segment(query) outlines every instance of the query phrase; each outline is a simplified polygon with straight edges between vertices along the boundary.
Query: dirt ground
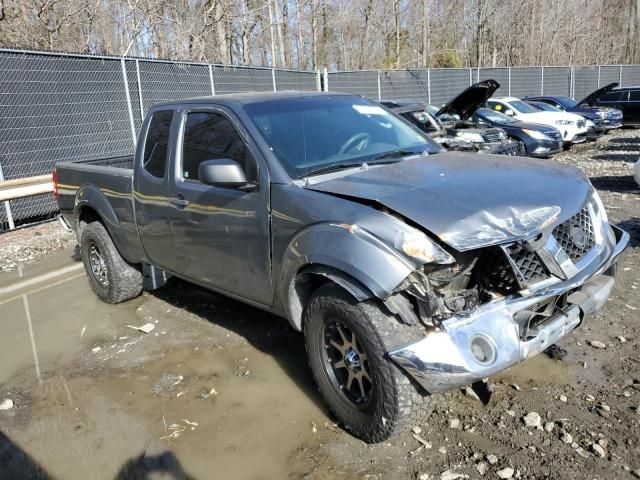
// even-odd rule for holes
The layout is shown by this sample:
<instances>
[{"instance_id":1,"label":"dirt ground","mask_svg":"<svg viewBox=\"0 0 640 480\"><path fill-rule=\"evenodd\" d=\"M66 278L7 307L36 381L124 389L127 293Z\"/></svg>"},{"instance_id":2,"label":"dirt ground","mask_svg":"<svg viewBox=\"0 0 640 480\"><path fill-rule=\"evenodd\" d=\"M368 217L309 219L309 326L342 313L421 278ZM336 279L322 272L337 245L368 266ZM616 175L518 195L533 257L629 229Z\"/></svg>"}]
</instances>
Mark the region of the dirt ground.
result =
<instances>
[{"instance_id":1,"label":"dirt ground","mask_svg":"<svg viewBox=\"0 0 640 480\"><path fill-rule=\"evenodd\" d=\"M75 479L405 479L508 478L539 479L622 479L640 477L640 193L632 178L632 165L640 154L640 130L621 130L557 156L555 160L580 166L590 177L608 209L610 221L631 233L631 246L620 261L617 288L603 311L564 340L568 355L562 362L540 355L488 381L493 394L487 406L460 390L442 396L429 422L380 446L363 444L338 427L320 401L307 366L302 336L292 331L284 320L179 281L122 305L112 306L101 303L90 291L74 249L74 239L55 222L0 235L0 433L0 478ZM149 323L154 327L148 335L132 328Z\"/></svg>"}]
</instances>

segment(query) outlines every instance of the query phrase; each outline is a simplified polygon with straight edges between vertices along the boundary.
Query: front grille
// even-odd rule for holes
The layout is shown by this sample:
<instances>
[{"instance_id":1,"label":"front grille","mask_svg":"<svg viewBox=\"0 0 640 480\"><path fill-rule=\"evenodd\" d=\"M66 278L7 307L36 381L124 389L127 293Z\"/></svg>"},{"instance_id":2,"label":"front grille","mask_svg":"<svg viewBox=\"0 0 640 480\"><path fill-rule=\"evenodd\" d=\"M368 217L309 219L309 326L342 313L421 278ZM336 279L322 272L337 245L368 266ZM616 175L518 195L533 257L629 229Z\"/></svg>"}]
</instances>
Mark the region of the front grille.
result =
<instances>
[{"instance_id":1,"label":"front grille","mask_svg":"<svg viewBox=\"0 0 640 480\"><path fill-rule=\"evenodd\" d=\"M543 265L535 252L529 251L520 245L513 245L507 248L507 251L510 257L517 267L524 280L529 284L549 278L549 273Z\"/></svg>"},{"instance_id":2,"label":"front grille","mask_svg":"<svg viewBox=\"0 0 640 480\"><path fill-rule=\"evenodd\" d=\"M579 260L590 250L595 246L595 234L591 218L587 207L585 206L580 212L555 228L552 233L565 252L574 263Z\"/></svg>"},{"instance_id":3,"label":"front grille","mask_svg":"<svg viewBox=\"0 0 640 480\"><path fill-rule=\"evenodd\" d=\"M580 128L584 128L585 124L585 120L578 120L577 123L577 127Z\"/></svg>"},{"instance_id":4,"label":"front grille","mask_svg":"<svg viewBox=\"0 0 640 480\"><path fill-rule=\"evenodd\" d=\"M555 130L548 130L550 131L545 131L544 134L550 138L555 141L561 141L562 139L562 137L559 131Z\"/></svg>"},{"instance_id":5,"label":"front grille","mask_svg":"<svg viewBox=\"0 0 640 480\"><path fill-rule=\"evenodd\" d=\"M510 142L506 144L499 146L490 153L502 155L517 156L526 156L526 152L522 143L518 142Z\"/></svg>"},{"instance_id":6,"label":"front grille","mask_svg":"<svg viewBox=\"0 0 640 480\"><path fill-rule=\"evenodd\" d=\"M486 142L490 143L501 142L502 140L501 136L502 137L500 132L496 130L489 130L485 132L483 132L483 136Z\"/></svg>"},{"instance_id":7,"label":"front grille","mask_svg":"<svg viewBox=\"0 0 640 480\"><path fill-rule=\"evenodd\" d=\"M496 291L506 295L514 293L520 290L519 284L514 274L513 269L506 257L504 251L499 248L489 248L479 260L476 268L481 278L485 288L490 291Z\"/></svg>"}]
</instances>

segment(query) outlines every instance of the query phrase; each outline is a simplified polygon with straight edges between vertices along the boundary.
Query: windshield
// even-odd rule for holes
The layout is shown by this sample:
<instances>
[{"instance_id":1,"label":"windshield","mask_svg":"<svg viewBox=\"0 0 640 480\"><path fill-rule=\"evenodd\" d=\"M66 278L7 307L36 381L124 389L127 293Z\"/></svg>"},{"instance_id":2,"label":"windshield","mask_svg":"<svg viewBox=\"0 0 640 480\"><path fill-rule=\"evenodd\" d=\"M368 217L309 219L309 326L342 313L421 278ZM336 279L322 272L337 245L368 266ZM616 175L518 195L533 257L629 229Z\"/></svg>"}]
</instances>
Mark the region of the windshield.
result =
<instances>
[{"instance_id":1,"label":"windshield","mask_svg":"<svg viewBox=\"0 0 640 480\"><path fill-rule=\"evenodd\" d=\"M318 170L324 170L333 165L358 165L395 151L404 151L412 153L436 153L443 150L438 145L414 127L375 103L357 96L309 96L295 98L277 99L247 104L243 107L272 151L292 178L299 178Z\"/></svg>"},{"instance_id":2,"label":"windshield","mask_svg":"<svg viewBox=\"0 0 640 480\"><path fill-rule=\"evenodd\" d=\"M518 100L516 100L508 102L509 106L520 113L535 113L539 110L528 104L522 101Z\"/></svg>"},{"instance_id":3,"label":"windshield","mask_svg":"<svg viewBox=\"0 0 640 480\"><path fill-rule=\"evenodd\" d=\"M488 109L482 108L478 109L474 116L475 117L483 118L495 123L502 124L504 125L514 123L516 120L506 115L496 111Z\"/></svg>"},{"instance_id":4,"label":"windshield","mask_svg":"<svg viewBox=\"0 0 640 480\"><path fill-rule=\"evenodd\" d=\"M531 105L540 110L545 111L557 112L561 110L551 105L547 104L543 102L535 102L531 104Z\"/></svg>"},{"instance_id":5,"label":"windshield","mask_svg":"<svg viewBox=\"0 0 640 480\"><path fill-rule=\"evenodd\" d=\"M564 96L557 96L553 98L557 101L557 102L561 104L566 108L572 108L577 106L578 102L571 98Z\"/></svg>"}]
</instances>

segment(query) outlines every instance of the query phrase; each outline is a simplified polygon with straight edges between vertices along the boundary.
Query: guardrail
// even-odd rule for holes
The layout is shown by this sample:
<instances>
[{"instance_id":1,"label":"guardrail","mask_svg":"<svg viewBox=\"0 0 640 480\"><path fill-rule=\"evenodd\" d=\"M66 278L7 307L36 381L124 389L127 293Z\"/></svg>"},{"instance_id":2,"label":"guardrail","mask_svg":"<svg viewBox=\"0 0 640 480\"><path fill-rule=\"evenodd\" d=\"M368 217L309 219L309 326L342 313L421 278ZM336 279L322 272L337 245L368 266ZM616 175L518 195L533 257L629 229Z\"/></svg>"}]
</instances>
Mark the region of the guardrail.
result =
<instances>
[{"instance_id":1,"label":"guardrail","mask_svg":"<svg viewBox=\"0 0 640 480\"><path fill-rule=\"evenodd\" d=\"M54 191L53 180L51 174L43 175L17 179L0 181L0 202L4 202L4 206L10 230L15 228L14 222L9 205L9 200L13 200L28 197L45 193L49 193Z\"/></svg>"}]
</instances>

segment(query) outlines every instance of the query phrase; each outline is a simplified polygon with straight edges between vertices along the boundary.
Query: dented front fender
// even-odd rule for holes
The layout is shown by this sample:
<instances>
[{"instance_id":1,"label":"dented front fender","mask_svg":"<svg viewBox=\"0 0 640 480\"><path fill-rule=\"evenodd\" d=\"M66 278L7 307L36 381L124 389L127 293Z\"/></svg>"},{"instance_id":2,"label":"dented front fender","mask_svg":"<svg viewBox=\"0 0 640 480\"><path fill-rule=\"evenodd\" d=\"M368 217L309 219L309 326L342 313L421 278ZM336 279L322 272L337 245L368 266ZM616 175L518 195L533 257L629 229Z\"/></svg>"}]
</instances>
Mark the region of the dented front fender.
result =
<instances>
[{"instance_id":1,"label":"dented front fender","mask_svg":"<svg viewBox=\"0 0 640 480\"><path fill-rule=\"evenodd\" d=\"M301 329L300 321L302 306L290 303L290 291L297 274L305 267L311 265L320 265L344 273L347 277L352 278L378 298L384 299L411 273L415 270L416 266L394 249L372 234L355 224L322 223L313 225L303 230L293 238L285 252L282 262L279 297L294 328Z\"/></svg>"}]
</instances>

